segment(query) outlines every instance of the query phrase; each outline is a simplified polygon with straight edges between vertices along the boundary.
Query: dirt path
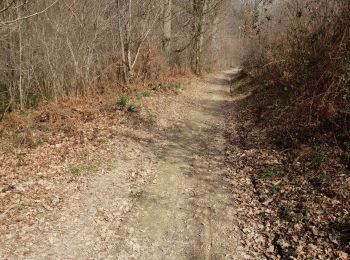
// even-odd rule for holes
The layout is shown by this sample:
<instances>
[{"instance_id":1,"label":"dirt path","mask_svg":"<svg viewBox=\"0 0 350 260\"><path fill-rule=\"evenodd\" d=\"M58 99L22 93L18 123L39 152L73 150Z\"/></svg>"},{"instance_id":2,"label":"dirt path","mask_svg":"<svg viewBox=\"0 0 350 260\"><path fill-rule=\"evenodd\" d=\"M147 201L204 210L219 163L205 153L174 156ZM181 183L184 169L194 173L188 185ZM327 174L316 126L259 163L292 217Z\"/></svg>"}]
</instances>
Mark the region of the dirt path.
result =
<instances>
[{"instance_id":1,"label":"dirt path","mask_svg":"<svg viewBox=\"0 0 350 260\"><path fill-rule=\"evenodd\" d=\"M9 245L5 245L0 251L0 259L189 259L249 259L240 243L240 237L236 219L235 205L230 191L231 188L224 179L226 174L224 162L225 142L223 135L223 106L228 96L229 89L225 74L192 83L196 86L184 93L193 100L190 105L174 100L160 116L157 127L139 130L142 136L138 139L137 134L126 134L122 142L125 149L122 154L113 155L110 164L103 169L83 187L81 192L72 194L63 209L55 210L40 226L40 230L32 230L25 243L14 249ZM184 112L181 119L175 119L174 115L181 105Z\"/></svg>"},{"instance_id":2,"label":"dirt path","mask_svg":"<svg viewBox=\"0 0 350 260\"><path fill-rule=\"evenodd\" d=\"M218 84L202 83L198 93L183 122L179 128L164 133L162 147L157 147L158 158L162 159L155 182L141 193L137 204L120 230L120 238L111 255L116 255L126 259L133 257L137 259L241 259L242 254L239 240L238 231L235 224L235 210L231 202L230 189L221 178L224 174L224 151L225 141L222 134L222 104L227 95L228 87L222 85L225 81L219 79Z\"/></svg>"}]
</instances>

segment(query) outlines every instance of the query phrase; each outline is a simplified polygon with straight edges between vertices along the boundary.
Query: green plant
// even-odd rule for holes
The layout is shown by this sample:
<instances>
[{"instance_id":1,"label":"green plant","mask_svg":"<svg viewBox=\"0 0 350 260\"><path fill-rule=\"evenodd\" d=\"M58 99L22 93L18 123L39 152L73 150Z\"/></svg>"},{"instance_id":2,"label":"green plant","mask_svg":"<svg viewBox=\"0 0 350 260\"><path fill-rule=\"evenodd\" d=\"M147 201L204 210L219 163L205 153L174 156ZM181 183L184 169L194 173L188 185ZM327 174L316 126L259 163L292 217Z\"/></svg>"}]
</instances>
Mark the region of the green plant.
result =
<instances>
[{"instance_id":1,"label":"green plant","mask_svg":"<svg viewBox=\"0 0 350 260\"><path fill-rule=\"evenodd\" d=\"M137 112L137 106L136 105L132 103L132 104L129 105L127 110L130 112Z\"/></svg>"},{"instance_id":2,"label":"green plant","mask_svg":"<svg viewBox=\"0 0 350 260\"><path fill-rule=\"evenodd\" d=\"M272 168L268 168L264 170L262 178L265 180L271 180L277 177L278 176L278 172L274 169Z\"/></svg>"},{"instance_id":3,"label":"green plant","mask_svg":"<svg viewBox=\"0 0 350 260\"><path fill-rule=\"evenodd\" d=\"M272 187L271 186L271 190L272 194L276 194L279 193L282 188L283 188L283 184L279 183L280 184L277 184Z\"/></svg>"},{"instance_id":4,"label":"green plant","mask_svg":"<svg viewBox=\"0 0 350 260\"><path fill-rule=\"evenodd\" d=\"M281 206L279 210L280 216L285 219L289 218L290 216L291 211L289 207L287 206Z\"/></svg>"},{"instance_id":5,"label":"green plant","mask_svg":"<svg viewBox=\"0 0 350 260\"><path fill-rule=\"evenodd\" d=\"M75 167L70 168L70 170L69 170L71 174L76 174L76 175L81 173L82 169L82 168L78 166L73 166Z\"/></svg>"},{"instance_id":6,"label":"green plant","mask_svg":"<svg viewBox=\"0 0 350 260\"><path fill-rule=\"evenodd\" d=\"M83 166L75 166L69 169L69 172L72 174L78 175L84 173L96 173L98 170L97 166L93 165L85 165Z\"/></svg>"},{"instance_id":7,"label":"green plant","mask_svg":"<svg viewBox=\"0 0 350 260\"><path fill-rule=\"evenodd\" d=\"M151 93L149 91L145 91L141 93L138 93L136 96L136 97L138 100L142 99L144 97L150 97Z\"/></svg>"},{"instance_id":8,"label":"green plant","mask_svg":"<svg viewBox=\"0 0 350 260\"><path fill-rule=\"evenodd\" d=\"M126 95L122 95L119 99L117 103L117 105L121 108L125 108L127 104L128 100L128 97Z\"/></svg>"}]
</instances>

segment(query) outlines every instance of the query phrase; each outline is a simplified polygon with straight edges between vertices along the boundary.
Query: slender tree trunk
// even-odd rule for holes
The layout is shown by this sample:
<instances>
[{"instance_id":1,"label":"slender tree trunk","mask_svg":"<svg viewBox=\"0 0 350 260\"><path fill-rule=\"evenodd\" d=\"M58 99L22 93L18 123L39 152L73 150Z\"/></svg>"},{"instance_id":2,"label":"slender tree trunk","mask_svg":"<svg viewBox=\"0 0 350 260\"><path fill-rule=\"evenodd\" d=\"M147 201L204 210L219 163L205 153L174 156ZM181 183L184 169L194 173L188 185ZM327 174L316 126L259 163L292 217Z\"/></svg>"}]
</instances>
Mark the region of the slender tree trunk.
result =
<instances>
[{"instance_id":1,"label":"slender tree trunk","mask_svg":"<svg viewBox=\"0 0 350 260\"><path fill-rule=\"evenodd\" d=\"M164 14L163 20L164 24L163 31L163 49L167 59L169 65L171 65L171 46L172 24L172 0L162 0L164 1L163 10L163 16Z\"/></svg>"},{"instance_id":2,"label":"slender tree trunk","mask_svg":"<svg viewBox=\"0 0 350 260\"><path fill-rule=\"evenodd\" d=\"M118 23L119 35L121 47L122 60L123 74L124 80L128 85L130 82L129 67L129 63L130 53L128 43L129 43L129 39L128 37L129 33L124 31L124 27L123 27L121 19L122 17L121 9L120 0L117 0L118 16ZM130 9L130 4L129 6L129 11ZM125 38L124 34L126 34Z\"/></svg>"},{"instance_id":3,"label":"slender tree trunk","mask_svg":"<svg viewBox=\"0 0 350 260\"><path fill-rule=\"evenodd\" d=\"M220 46L219 48L218 30L219 18L217 15L214 19L212 27L212 34L211 38L212 48L212 60L216 63L218 58L219 50ZM215 63L214 65L216 65Z\"/></svg>"},{"instance_id":4,"label":"slender tree trunk","mask_svg":"<svg viewBox=\"0 0 350 260\"><path fill-rule=\"evenodd\" d=\"M23 86L22 63L22 54L23 50L22 39L22 24L21 20L18 24L19 43L19 80L18 84L19 92L20 106L20 110L24 110L24 95ZM18 7L17 11L17 15L19 19L21 17L21 13L20 8L22 7Z\"/></svg>"},{"instance_id":5,"label":"slender tree trunk","mask_svg":"<svg viewBox=\"0 0 350 260\"><path fill-rule=\"evenodd\" d=\"M206 29L205 27L208 21L207 12L209 8L209 1L207 0L203 0L202 2L200 20L200 33L198 47L198 62L197 60L198 73L201 73L202 62L202 58L203 48L205 38L205 33L204 33Z\"/></svg>"},{"instance_id":6,"label":"slender tree trunk","mask_svg":"<svg viewBox=\"0 0 350 260\"><path fill-rule=\"evenodd\" d=\"M207 1L205 0L193 0L193 16L194 14L192 29L193 27L192 48L191 61L192 69L196 74L200 74L201 72L201 61L202 47L204 38L203 34L204 30L203 29L204 25L205 11L207 5Z\"/></svg>"},{"instance_id":7,"label":"slender tree trunk","mask_svg":"<svg viewBox=\"0 0 350 260\"><path fill-rule=\"evenodd\" d=\"M131 52L131 38L132 20L132 0L129 0L128 10L128 14L127 31L127 36L126 38L127 44L125 45L126 49L125 48L127 60L127 67L129 79L133 77L132 61Z\"/></svg>"}]
</instances>

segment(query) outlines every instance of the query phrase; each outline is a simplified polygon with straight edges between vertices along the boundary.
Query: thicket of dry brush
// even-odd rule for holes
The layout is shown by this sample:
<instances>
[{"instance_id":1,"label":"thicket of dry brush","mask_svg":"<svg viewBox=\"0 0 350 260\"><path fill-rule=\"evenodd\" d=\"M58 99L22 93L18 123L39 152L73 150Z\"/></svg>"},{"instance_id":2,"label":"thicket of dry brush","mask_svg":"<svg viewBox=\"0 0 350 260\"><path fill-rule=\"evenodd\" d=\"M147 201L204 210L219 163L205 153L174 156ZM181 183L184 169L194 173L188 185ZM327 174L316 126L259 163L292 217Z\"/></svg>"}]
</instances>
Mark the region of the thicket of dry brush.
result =
<instances>
[{"instance_id":1,"label":"thicket of dry brush","mask_svg":"<svg viewBox=\"0 0 350 260\"><path fill-rule=\"evenodd\" d=\"M255 14L247 19L244 26L250 48L245 57L244 65L257 79L261 80L267 85L274 88L278 93L279 104L278 115L281 125L292 127L310 127L336 128L341 130L342 134L349 136L350 124L350 19L350 2L346 0L298 0L294 1L255 1L256 5L249 10Z\"/></svg>"}]
</instances>

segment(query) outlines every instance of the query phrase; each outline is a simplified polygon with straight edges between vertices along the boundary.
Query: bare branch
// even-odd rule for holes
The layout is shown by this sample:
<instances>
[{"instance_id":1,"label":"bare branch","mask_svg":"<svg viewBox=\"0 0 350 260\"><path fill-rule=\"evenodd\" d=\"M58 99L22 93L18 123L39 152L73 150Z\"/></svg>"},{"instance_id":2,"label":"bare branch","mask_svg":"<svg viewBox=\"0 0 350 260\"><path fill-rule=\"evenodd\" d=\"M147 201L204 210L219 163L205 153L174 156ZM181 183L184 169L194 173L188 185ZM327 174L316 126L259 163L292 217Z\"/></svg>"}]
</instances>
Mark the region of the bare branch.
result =
<instances>
[{"instance_id":1,"label":"bare branch","mask_svg":"<svg viewBox=\"0 0 350 260\"><path fill-rule=\"evenodd\" d=\"M5 7L1 10L0 9L0 13L2 13L6 11L14 4L16 0L14 0L11 2Z\"/></svg>"},{"instance_id":2,"label":"bare branch","mask_svg":"<svg viewBox=\"0 0 350 260\"><path fill-rule=\"evenodd\" d=\"M2 25L7 25L18 22L19 21L28 19L39 15L44 13L55 5L60 1L58 0L55 1L50 5L41 11L37 12L27 16L17 18L17 19L9 21L1 22L0 23Z\"/></svg>"}]
</instances>

